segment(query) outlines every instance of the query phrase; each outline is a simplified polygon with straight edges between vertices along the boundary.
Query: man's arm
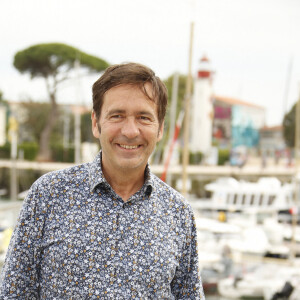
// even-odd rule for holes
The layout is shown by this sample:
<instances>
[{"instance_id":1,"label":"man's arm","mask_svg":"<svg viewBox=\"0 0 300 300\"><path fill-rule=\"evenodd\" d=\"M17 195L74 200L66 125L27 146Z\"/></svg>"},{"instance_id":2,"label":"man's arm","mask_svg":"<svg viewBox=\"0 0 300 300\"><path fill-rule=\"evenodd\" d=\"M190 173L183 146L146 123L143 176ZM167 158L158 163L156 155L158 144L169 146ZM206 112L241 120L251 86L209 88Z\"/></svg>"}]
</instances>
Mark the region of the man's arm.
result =
<instances>
[{"instance_id":1,"label":"man's arm","mask_svg":"<svg viewBox=\"0 0 300 300\"><path fill-rule=\"evenodd\" d=\"M39 258L38 241L41 237L43 218L37 211L37 207L41 196L38 189L31 188L22 206L16 227L12 236L2 271L0 278L0 299L38 299L38 288L39 284L38 277L38 264Z\"/></svg>"},{"instance_id":2,"label":"man's arm","mask_svg":"<svg viewBox=\"0 0 300 300\"><path fill-rule=\"evenodd\" d=\"M198 262L197 239L197 233L193 213L191 213L189 221L188 219L189 227L187 229L185 246L182 253L178 268L176 270L175 276L172 281L171 285L172 293L175 297L175 299L190 299L205 300L199 269Z\"/></svg>"}]
</instances>

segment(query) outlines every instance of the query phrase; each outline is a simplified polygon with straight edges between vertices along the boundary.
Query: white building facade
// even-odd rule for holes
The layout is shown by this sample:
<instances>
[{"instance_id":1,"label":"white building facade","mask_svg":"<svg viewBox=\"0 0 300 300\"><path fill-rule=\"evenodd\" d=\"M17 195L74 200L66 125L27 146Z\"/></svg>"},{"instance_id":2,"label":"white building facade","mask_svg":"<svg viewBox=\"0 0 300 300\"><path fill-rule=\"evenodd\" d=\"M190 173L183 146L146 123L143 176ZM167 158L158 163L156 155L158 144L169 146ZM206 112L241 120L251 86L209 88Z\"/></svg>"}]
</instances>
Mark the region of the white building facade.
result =
<instances>
[{"instance_id":1,"label":"white building facade","mask_svg":"<svg viewBox=\"0 0 300 300\"><path fill-rule=\"evenodd\" d=\"M0 146L3 146L6 142L6 114L7 110L5 106L4 105L0 105Z\"/></svg>"}]
</instances>

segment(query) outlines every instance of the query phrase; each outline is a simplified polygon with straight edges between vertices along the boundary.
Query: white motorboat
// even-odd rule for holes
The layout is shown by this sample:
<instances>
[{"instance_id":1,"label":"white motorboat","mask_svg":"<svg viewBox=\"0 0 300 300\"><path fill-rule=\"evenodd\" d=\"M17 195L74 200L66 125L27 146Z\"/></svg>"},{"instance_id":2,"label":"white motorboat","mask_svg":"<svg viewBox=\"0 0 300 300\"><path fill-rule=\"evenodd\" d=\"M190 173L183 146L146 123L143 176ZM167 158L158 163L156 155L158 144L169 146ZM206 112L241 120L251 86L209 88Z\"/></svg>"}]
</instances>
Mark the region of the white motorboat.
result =
<instances>
[{"instance_id":1,"label":"white motorboat","mask_svg":"<svg viewBox=\"0 0 300 300\"><path fill-rule=\"evenodd\" d=\"M293 197L295 188L293 184L289 183L282 184L276 177L261 177L257 182L237 181L236 179L229 177L224 177L206 185L205 186L205 190L212 194L209 202L208 200L206 206L215 209L227 211L238 211L251 208L267 210L269 207L271 210L284 211L288 211L294 207L294 199Z\"/></svg>"}]
</instances>

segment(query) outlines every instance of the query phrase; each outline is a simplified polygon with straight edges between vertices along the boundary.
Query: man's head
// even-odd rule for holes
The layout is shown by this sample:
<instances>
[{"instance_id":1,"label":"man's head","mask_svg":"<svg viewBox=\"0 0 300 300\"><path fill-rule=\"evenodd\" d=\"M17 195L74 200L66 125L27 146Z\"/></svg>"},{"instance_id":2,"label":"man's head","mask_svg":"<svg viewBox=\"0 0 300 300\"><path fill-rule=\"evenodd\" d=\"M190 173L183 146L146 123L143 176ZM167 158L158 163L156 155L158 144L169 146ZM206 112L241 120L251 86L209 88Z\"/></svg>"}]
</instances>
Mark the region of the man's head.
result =
<instances>
[{"instance_id":1,"label":"man's head","mask_svg":"<svg viewBox=\"0 0 300 300\"><path fill-rule=\"evenodd\" d=\"M103 103L105 93L112 88L121 85L130 85L139 87L149 100L154 101L157 105L157 115L160 126L162 126L166 112L167 102L167 89L161 80L155 74L151 69L143 65L136 63L126 63L122 64L114 65L106 69L103 75L94 83L92 91L93 91L93 109L97 119L99 120ZM150 96L145 87L148 82L152 88L152 95Z\"/></svg>"}]
</instances>

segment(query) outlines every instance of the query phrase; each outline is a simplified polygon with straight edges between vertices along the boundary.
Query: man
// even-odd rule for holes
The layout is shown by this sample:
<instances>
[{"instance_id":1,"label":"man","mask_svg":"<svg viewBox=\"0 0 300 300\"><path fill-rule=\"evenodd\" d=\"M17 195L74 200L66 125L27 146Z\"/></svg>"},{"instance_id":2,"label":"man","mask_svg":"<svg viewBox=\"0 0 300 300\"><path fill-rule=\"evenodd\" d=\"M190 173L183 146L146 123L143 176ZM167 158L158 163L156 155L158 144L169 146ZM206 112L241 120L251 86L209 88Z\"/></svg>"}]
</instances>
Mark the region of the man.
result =
<instances>
[{"instance_id":1,"label":"man","mask_svg":"<svg viewBox=\"0 0 300 300\"><path fill-rule=\"evenodd\" d=\"M140 64L128 63L109 67L102 76L93 84L93 100L92 129L94 136L100 140L101 150L93 162L46 174L34 183L25 201L14 233L12 237L2 274L1 291L1 299L175 299L204 299L198 268L196 233L192 210L182 196L151 173L147 162L157 143L162 137L167 100L167 92L165 86L152 70Z\"/></svg>"}]
</instances>

